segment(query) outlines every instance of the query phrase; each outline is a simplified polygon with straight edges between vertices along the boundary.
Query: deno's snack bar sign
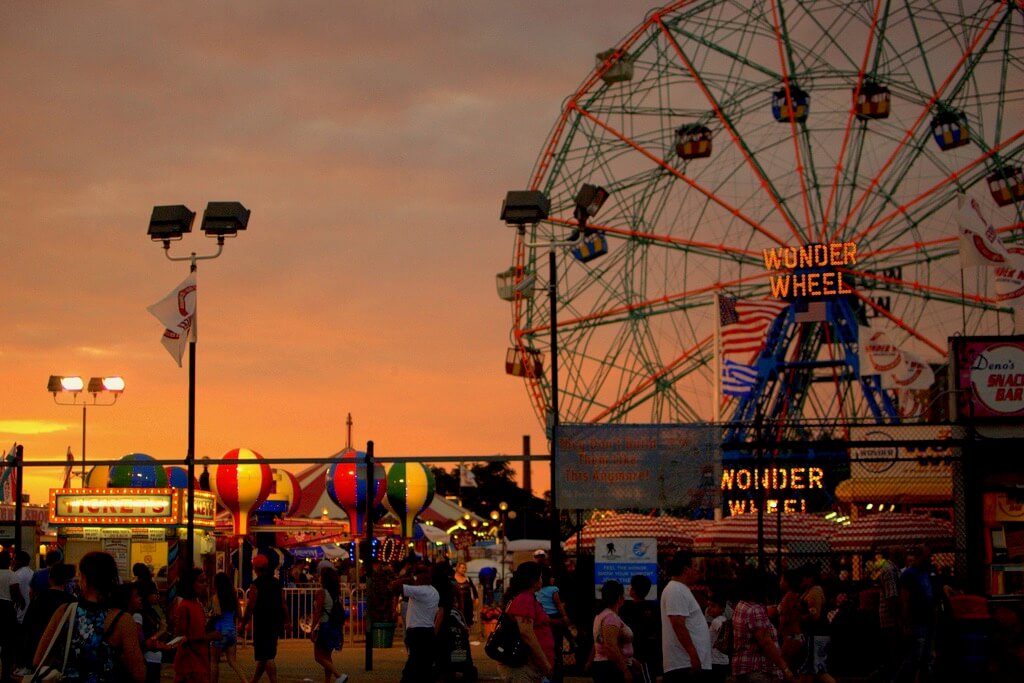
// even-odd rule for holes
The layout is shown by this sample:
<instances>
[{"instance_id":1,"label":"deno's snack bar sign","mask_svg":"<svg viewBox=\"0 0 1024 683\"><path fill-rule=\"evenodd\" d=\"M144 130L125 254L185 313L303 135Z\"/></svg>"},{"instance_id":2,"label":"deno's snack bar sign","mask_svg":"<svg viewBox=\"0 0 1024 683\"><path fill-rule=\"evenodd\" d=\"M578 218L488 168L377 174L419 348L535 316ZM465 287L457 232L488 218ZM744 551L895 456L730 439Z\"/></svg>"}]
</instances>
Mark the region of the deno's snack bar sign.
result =
<instances>
[{"instance_id":1,"label":"deno's snack bar sign","mask_svg":"<svg viewBox=\"0 0 1024 683\"><path fill-rule=\"evenodd\" d=\"M1024 336L1008 337L952 338L953 349L951 355L954 359L957 388L957 407L960 418L1018 418L1024 416Z\"/></svg>"}]
</instances>

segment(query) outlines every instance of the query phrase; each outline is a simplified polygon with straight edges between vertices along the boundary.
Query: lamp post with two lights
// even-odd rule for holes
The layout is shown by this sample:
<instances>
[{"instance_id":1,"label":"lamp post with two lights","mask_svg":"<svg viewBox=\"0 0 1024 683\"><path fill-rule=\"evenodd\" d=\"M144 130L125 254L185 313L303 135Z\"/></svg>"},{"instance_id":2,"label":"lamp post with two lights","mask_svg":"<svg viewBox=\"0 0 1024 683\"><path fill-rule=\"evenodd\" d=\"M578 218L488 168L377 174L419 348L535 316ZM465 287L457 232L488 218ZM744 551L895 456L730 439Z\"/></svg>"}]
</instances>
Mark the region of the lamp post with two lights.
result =
<instances>
[{"instance_id":1,"label":"lamp post with two lights","mask_svg":"<svg viewBox=\"0 0 1024 683\"><path fill-rule=\"evenodd\" d=\"M59 405L82 405L81 478L83 488L86 481L86 449L87 409L90 405L96 407L113 405L125 389L125 382L121 376L91 377L86 385L81 376L50 375L48 382L47 389L52 395L55 402ZM71 396L70 401L62 397ZM87 397L91 395L91 402Z\"/></svg>"},{"instance_id":2,"label":"lamp post with two lights","mask_svg":"<svg viewBox=\"0 0 1024 683\"><path fill-rule=\"evenodd\" d=\"M190 272L196 272L198 260L216 259L222 252L226 238L236 236L240 230L246 230L251 212L238 202L209 202L203 216L201 228L207 237L216 238L216 252L201 256L194 252L187 256L174 257L170 255L170 242L182 239L184 234L191 232L196 213L182 205L154 206L147 233L153 241L161 242L166 258L171 261L190 261ZM195 324L189 331L188 440L186 460L188 476L187 559L189 567L194 564L195 432L196 346Z\"/></svg>"},{"instance_id":3,"label":"lamp post with two lights","mask_svg":"<svg viewBox=\"0 0 1024 683\"><path fill-rule=\"evenodd\" d=\"M507 502L503 501L498 504L498 510L491 511L490 518L496 525L501 538L501 568L502 588L503 592L507 590L506 580L507 546L506 523L508 519L515 519L517 515L516 511L510 510Z\"/></svg>"},{"instance_id":4,"label":"lamp post with two lights","mask_svg":"<svg viewBox=\"0 0 1024 683\"><path fill-rule=\"evenodd\" d=\"M566 240L553 240L538 242L523 242L525 247L548 246L548 290L550 310L550 405L548 418L550 431L550 485L551 507L550 535L552 562L560 561L561 535L559 512L556 493L558 440L558 431L560 423L558 368L558 347L557 248L579 245L594 231L587 228L587 220L596 214L609 196L608 191L601 187L584 183L575 197L574 217L577 221L577 226ZM522 191L509 191L502 205L500 219L508 225L516 228L523 240L526 225L535 225L548 218L551 202L543 192L536 190ZM586 258L588 260L601 253L596 253Z\"/></svg>"}]
</instances>

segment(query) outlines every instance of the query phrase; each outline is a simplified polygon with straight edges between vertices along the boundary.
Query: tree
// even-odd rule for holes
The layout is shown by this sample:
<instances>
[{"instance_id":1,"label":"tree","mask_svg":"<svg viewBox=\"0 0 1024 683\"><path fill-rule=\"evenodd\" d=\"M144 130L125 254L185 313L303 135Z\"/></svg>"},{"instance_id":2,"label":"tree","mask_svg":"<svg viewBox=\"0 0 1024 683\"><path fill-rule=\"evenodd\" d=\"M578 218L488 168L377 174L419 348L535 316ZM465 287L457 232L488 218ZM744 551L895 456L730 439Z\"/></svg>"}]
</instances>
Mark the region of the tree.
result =
<instances>
[{"instance_id":1,"label":"tree","mask_svg":"<svg viewBox=\"0 0 1024 683\"><path fill-rule=\"evenodd\" d=\"M548 507L546 501L529 494L516 483L514 471L507 461L490 461L471 465L470 469L476 481L476 487L460 487L459 467L455 466L449 472L439 467L430 468L434 474L436 495L458 497L463 506L484 519L489 519L492 511L497 510L500 502L506 502L511 510L515 510L517 517L506 524L508 538L547 537L545 530L548 517Z\"/></svg>"}]
</instances>

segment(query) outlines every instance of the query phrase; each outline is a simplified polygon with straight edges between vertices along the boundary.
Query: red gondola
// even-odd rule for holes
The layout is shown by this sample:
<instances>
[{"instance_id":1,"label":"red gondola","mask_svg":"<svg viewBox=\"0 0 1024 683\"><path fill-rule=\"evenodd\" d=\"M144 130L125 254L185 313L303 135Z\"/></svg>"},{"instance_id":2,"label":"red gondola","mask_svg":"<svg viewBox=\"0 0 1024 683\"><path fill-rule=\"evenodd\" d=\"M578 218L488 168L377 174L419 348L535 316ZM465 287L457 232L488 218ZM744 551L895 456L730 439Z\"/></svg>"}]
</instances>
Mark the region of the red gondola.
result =
<instances>
[{"instance_id":1,"label":"red gondola","mask_svg":"<svg viewBox=\"0 0 1024 683\"><path fill-rule=\"evenodd\" d=\"M1008 166L999 169L987 178L990 192L993 198L999 206L1006 206L1024 199L1024 169L1017 166Z\"/></svg>"},{"instance_id":2,"label":"red gondola","mask_svg":"<svg viewBox=\"0 0 1024 683\"><path fill-rule=\"evenodd\" d=\"M676 136L675 149L678 156L684 159L705 158L711 156L712 146L712 132L706 127L699 124L685 124L676 130Z\"/></svg>"},{"instance_id":3,"label":"red gondola","mask_svg":"<svg viewBox=\"0 0 1024 683\"><path fill-rule=\"evenodd\" d=\"M890 112L891 104L891 92L887 87L870 81L865 81L862 85L859 92L854 87L854 93L857 98L854 104L857 118L863 120L888 118Z\"/></svg>"},{"instance_id":4,"label":"red gondola","mask_svg":"<svg viewBox=\"0 0 1024 683\"><path fill-rule=\"evenodd\" d=\"M527 347L510 347L507 352L505 364L506 373L515 376L533 378L540 377L543 371L541 354L539 350Z\"/></svg>"}]
</instances>

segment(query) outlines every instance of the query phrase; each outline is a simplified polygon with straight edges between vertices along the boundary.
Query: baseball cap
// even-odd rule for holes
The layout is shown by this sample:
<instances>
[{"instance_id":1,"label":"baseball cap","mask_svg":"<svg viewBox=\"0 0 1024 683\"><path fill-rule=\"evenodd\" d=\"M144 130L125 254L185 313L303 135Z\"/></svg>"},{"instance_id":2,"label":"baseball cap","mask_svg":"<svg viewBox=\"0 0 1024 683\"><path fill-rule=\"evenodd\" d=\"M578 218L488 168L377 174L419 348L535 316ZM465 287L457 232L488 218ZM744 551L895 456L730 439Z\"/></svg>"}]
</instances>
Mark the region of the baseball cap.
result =
<instances>
[{"instance_id":1,"label":"baseball cap","mask_svg":"<svg viewBox=\"0 0 1024 683\"><path fill-rule=\"evenodd\" d=\"M533 552L533 557L537 558L538 557L546 557L547 554L545 549L539 548Z\"/></svg>"},{"instance_id":2,"label":"baseball cap","mask_svg":"<svg viewBox=\"0 0 1024 683\"><path fill-rule=\"evenodd\" d=\"M269 562L267 556L261 554L257 554L252 560L252 564L254 569L262 569L268 566Z\"/></svg>"}]
</instances>

